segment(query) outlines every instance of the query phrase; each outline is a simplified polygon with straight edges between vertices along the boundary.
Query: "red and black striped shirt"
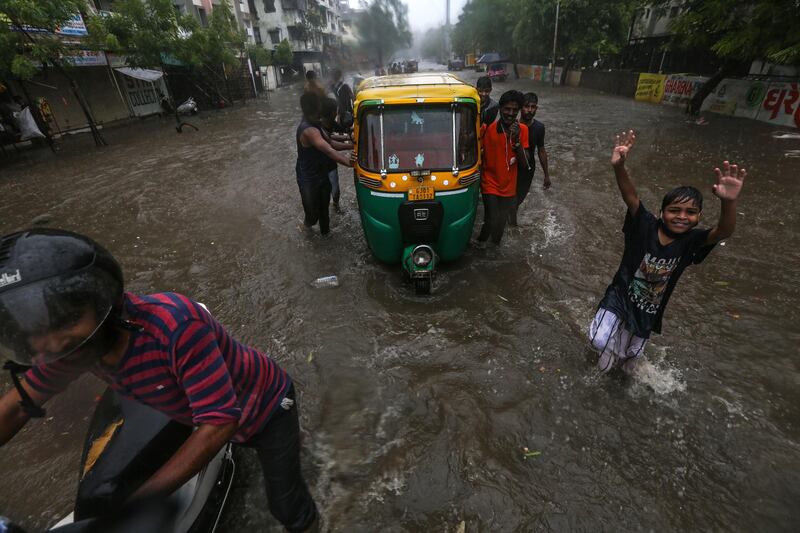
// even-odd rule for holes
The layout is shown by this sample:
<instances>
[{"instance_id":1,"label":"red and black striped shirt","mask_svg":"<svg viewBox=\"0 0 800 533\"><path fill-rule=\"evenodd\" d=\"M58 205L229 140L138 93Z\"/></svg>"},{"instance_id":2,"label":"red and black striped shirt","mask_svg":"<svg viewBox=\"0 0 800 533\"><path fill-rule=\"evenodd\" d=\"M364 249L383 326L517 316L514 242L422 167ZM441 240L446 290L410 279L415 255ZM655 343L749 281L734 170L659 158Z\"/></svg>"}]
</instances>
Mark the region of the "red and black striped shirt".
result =
<instances>
[{"instance_id":1,"label":"red and black striped shirt","mask_svg":"<svg viewBox=\"0 0 800 533\"><path fill-rule=\"evenodd\" d=\"M84 371L90 371L105 381L120 394L145 404L186 425L212 424L219 425L238 420L239 428L232 441L244 442L259 432L277 409L290 388L291 382L289 375L267 356L238 342L197 302L176 293L165 293L143 296L125 293L125 318L141 327L141 331L132 332L130 342L118 368L112 372L104 369L98 364L89 369L75 368L62 361L36 366L26 373L26 381L37 391L48 394L61 392Z\"/></svg>"}]
</instances>

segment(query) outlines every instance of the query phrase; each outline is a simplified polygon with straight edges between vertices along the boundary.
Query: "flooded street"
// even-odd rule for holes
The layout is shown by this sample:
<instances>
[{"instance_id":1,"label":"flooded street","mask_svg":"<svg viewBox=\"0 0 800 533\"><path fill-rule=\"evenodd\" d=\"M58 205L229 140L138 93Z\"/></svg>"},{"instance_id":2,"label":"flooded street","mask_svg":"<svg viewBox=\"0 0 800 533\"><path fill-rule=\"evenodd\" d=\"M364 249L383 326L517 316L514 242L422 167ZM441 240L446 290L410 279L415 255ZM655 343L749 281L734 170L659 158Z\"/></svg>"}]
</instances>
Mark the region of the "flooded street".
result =
<instances>
[{"instance_id":1,"label":"flooded street","mask_svg":"<svg viewBox=\"0 0 800 533\"><path fill-rule=\"evenodd\" d=\"M800 196L799 139L775 139L779 131L763 123L714 115L707 126L693 124L677 109L579 89L551 87L529 81L495 83L494 99L509 88L536 91L540 96L538 118L545 123L553 187L542 192L540 167L520 216L521 228L508 231L500 249L468 249L462 260L442 268L432 297L417 297L402 280L399 266L384 266L371 257L361 230L350 169L340 168L344 213L331 213L331 238L301 232L302 211L294 171L300 85L273 93L272 98L192 119L201 130L177 135L170 121L153 120L103 132L111 146L96 150L86 137L68 140L58 157L42 151L0 161L0 234L31 226L35 221L93 236L120 260L132 293L177 291L203 302L241 340L263 349L295 378L306 437L303 460L307 479L329 530L339 532L453 532L463 520L467 532L592 531L795 531L800 521L800 262L797 200ZM695 185L706 194L704 223L715 224L720 202L711 194L712 168L728 158L748 169L735 236L683 276L666 312L664 334L654 336L636 377L598 376L586 337L587 326L622 254L624 208L609 163L613 134L625 128L640 132L628 166L644 203L655 212L664 193L677 184ZM0 452L0 512L37 531L69 512L73 501L83 436L102 383L86 376L48 405L48 419L32 423ZM224 531L281 531L267 510L255 453L243 450L238 457L238 475L224 520ZM313 289L310 282L329 273L339 276L338 289ZM523 447L542 454L524 459Z\"/></svg>"}]
</instances>

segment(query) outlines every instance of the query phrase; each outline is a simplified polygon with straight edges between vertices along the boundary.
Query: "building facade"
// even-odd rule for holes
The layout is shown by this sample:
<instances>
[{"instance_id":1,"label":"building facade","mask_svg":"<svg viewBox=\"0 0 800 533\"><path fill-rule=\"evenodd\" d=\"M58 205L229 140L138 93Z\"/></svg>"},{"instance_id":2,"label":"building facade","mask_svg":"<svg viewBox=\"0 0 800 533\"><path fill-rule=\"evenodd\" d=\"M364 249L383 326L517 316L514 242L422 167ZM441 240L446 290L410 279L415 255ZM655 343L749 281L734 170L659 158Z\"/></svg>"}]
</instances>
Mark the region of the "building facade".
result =
<instances>
[{"instance_id":1,"label":"building facade","mask_svg":"<svg viewBox=\"0 0 800 533\"><path fill-rule=\"evenodd\" d=\"M323 59L324 55L336 50L340 45L345 28L342 20L339 0L248 0L252 19L254 43L272 51L284 39L288 41L294 54L296 63L318 62Z\"/></svg>"}]
</instances>

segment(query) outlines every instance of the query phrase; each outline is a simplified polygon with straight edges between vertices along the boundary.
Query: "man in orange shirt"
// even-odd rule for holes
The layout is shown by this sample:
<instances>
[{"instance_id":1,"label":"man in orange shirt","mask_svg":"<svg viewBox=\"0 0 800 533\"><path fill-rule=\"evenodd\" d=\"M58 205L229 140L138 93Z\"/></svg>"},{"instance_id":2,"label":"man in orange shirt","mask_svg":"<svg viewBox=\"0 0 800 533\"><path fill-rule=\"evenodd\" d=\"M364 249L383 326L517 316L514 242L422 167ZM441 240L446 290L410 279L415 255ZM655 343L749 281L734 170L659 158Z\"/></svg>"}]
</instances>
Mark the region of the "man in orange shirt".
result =
<instances>
[{"instance_id":1,"label":"man in orange shirt","mask_svg":"<svg viewBox=\"0 0 800 533\"><path fill-rule=\"evenodd\" d=\"M477 242L485 242L490 236L494 244L500 244L509 214L516 205L516 193L518 168L530 169L528 152L529 144L527 126L518 122L517 117L524 100L523 94L515 90L509 90L502 95L499 102L499 116L493 123L482 125L481 132L483 155L481 189L484 207L484 221Z\"/></svg>"}]
</instances>

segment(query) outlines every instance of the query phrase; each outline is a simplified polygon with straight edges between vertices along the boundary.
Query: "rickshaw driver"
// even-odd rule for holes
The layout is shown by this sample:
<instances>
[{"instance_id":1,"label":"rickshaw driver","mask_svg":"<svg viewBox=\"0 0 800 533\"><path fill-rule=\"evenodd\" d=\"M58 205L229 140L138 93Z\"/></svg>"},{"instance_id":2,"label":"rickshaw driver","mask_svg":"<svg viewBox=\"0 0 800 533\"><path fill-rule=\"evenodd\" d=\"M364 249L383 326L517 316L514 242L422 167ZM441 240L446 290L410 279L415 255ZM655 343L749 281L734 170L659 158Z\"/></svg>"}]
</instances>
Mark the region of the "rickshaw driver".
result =
<instances>
[{"instance_id":1,"label":"rickshaw driver","mask_svg":"<svg viewBox=\"0 0 800 533\"><path fill-rule=\"evenodd\" d=\"M167 496L204 468L228 441L256 449L263 472L270 512L291 532L317 531L318 511L301 473L299 426L293 379L266 354L236 341L200 304L174 292L141 296L125 291L121 267L109 252L87 237L66 231L41 229L0 236L0 354L14 362L11 375L15 386L0 398L0 447L13 438L31 418L44 416L43 405L85 372L94 374L120 394L159 411L180 423L196 428L179 449L130 498ZM19 371L31 366L20 380Z\"/></svg>"}]
</instances>

